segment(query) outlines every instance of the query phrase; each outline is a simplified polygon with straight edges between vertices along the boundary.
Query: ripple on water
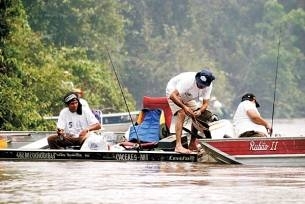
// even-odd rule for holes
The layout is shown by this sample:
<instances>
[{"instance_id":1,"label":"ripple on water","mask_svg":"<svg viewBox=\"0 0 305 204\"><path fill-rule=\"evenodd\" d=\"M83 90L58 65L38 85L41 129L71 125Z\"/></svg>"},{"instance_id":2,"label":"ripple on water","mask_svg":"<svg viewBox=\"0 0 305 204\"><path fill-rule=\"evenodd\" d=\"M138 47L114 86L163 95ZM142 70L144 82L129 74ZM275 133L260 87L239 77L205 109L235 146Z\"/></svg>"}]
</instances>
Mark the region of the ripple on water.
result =
<instances>
[{"instance_id":1,"label":"ripple on water","mask_svg":"<svg viewBox=\"0 0 305 204\"><path fill-rule=\"evenodd\" d=\"M283 167L279 168L231 165L211 165L196 163L141 162L0 162L0 177L1 185L0 200L4 203L153 203L178 204L182 199L184 203L264 203L285 203L290 202L299 203L303 202L303 194L305 186L305 168L295 168Z\"/></svg>"}]
</instances>

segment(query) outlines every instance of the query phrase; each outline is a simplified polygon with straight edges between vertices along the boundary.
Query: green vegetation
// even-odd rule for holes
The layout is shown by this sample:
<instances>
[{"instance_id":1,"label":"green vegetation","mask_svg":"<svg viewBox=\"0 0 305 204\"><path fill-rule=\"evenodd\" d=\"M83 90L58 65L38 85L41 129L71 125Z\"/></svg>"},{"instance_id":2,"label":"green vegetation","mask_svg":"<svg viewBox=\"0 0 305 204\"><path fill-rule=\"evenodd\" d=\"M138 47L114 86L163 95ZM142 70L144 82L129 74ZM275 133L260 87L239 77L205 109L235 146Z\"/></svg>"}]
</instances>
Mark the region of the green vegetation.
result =
<instances>
[{"instance_id":1,"label":"green vegetation","mask_svg":"<svg viewBox=\"0 0 305 204\"><path fill-rule=\"evenodd\" d=\"M140 109L143 95L164 96L167 82L172 76L184 71L197 71L208 66L216 75L213 94L222 102L229 111L233 111L244 92L255 92L262 106L261 111L264 117L271 117L275 84L275 76L278 58L278 73L275 106L275 117L289 118L294 117L305 117L304 101L305 55L305 5L303 1L257 0L250 1L228 0L101 0L48 1L40 0L0 0L0 130L54 130L54 123L44 120L43 116L57 115L63 106L62 96L74 86L82 88L91 107L101 109L111 108L118 111L127 111L121 91L107 54L108 49L112 58L130 110ZM280 52L278 57L278 47Z\"/></svg>"}]
</instances>

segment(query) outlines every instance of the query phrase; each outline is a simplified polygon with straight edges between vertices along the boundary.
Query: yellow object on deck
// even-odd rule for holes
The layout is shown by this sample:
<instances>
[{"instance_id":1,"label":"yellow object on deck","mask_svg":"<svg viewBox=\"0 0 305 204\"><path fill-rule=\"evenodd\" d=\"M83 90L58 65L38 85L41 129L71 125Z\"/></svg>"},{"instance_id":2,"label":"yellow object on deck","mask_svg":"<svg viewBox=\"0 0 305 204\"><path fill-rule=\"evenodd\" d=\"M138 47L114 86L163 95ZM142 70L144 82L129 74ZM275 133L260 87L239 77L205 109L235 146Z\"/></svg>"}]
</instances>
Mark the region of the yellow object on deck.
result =
<instances>
[{"instance_id":1,"label":"yellow object on deck","mask_svg":"<svg viewBox=\"0 0 305 204\"><path fill-rule=\"evenodd\" d=\"M4 136L0 136L0 149L5 148L7 148L7 138Z\"/></svg>"}]
</instances>

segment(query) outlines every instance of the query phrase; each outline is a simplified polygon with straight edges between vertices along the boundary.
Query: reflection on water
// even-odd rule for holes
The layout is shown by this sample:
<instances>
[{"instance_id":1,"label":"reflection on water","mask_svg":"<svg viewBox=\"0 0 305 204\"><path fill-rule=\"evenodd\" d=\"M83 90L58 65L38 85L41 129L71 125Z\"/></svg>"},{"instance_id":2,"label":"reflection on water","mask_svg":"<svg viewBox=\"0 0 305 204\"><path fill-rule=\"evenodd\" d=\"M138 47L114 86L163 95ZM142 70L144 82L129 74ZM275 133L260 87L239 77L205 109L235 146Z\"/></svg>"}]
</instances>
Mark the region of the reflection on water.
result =
<instances>
[{"instance_id":1,"label":"reflection on water","mask_svg":"<svg viewBox=\"0 0 305 204\"><path fill-rule=\"evenodd\" d=\"M233 165L210 165L199 163L135 162L7 162L1 161L0 166L0 178L1 184L0 203L153 203L177 204L181 202L186 203L285 203L291 202L298 203L303 203L305 183L305 168L284 168L257 167Z\"/></svg>"}]
</instances>

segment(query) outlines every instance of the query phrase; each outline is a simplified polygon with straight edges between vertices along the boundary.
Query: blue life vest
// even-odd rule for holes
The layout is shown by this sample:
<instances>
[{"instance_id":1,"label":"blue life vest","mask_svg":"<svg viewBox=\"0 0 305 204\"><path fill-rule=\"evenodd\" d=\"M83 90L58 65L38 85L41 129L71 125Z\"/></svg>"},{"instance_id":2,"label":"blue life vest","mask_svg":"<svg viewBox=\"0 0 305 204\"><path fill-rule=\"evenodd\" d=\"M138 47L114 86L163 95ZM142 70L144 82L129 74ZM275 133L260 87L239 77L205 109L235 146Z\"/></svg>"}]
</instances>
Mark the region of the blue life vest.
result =
<instances>
[{"instance_id":1,"label":"blue life vest","mask_svg":"<svg viewBox=\"0 0 305 204\"><path fill-rule=\"evenodd\" d=\"M141 123L130 127L129 136L129 141L150 142L158 142L160 139L160 132L161 128L160 121L161 114L163 114L163 111L159 109L144 109L142 110L143 116L143 118Z\"/></svg>"}]
</instances>

